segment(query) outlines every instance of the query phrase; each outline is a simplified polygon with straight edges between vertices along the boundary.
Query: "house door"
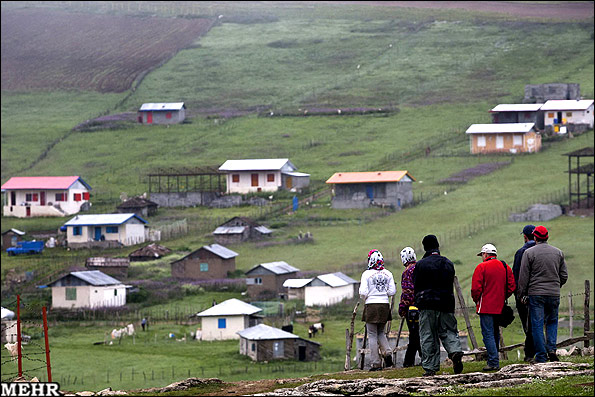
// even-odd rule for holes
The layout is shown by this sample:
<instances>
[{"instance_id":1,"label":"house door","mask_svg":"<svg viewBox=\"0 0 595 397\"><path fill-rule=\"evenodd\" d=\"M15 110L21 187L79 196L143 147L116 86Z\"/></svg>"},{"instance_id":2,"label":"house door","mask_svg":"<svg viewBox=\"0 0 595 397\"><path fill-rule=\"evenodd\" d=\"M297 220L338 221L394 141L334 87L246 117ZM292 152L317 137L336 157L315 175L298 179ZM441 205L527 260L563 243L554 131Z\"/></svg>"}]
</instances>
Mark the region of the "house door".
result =
<instances>
[{"instance_id":1,"label":"house door","mask_svg":"<svg viewBox=\"0 0 595 397\"><path fill-rule=\"evenodd\" d=\"M287 176L286 181L286 187L287 189L291 189L293 187L292 178L291 176Z\"/></svg>"},{"instance_id":2,"label":"house door","mask_svg":"<svg viewBox=\"0 0 595 397\"><path fill-rule=\"evenodd\" d=\"M305 361L306 357L306 346L298 346L298 360L301 361Z\"/></svg>"},{"instance_id":3,"label":"house door","mask_svg":"<svg viewBox=\"0 0 595 397\"><path fill-rule=\"evenodd\" d=\"M94 230L94 240L96 241L100 241L101 237L101 227L95 227Z\"/></svg>"},{"instance_id":4,"label":"house door","mask_svg":"<svg viewBox=\"0 0 595 397\"><path fill-rule=\"evenodd\" d=\"M366 195L369 199L373 199L374 197L373 190L373 186L371 185L366 185Z\"/></svg>"},{"instance_id":5,"label":"house door","mask_svg":"<svg viewBox=\"0 0 595 397\"><path fill-rule=\"evenodd\" d=\"M258 174L251 174L251 186L255 187L258 186L259 176Z\"/></svg>"},{"instance_id":6,"label":"house door","mask_svg":"<svg viewBox=\"0 0 595 397\"><path fill-rule=\"evenodd\" d=\"M14 192L11 192L11 205L14 206L16 205L16 192L12 191Z\"/></svg>"},{"instance_id":7,"label":"house door","mask_svg":"<svg viewBox=\"0 0 595 397\"><path fill-rule=\"evenodd\" d=\"M153 122L152 118L153 118L152 112L147 112L147 124L151 124Z\"/></svg>"},{"instance_id":8,"label":"house door","mask_svg":"<svg viewBox=\"0 0 595 397\"><path fill-rule=\"evenodd\" d=\"M32 207L28 206L26 208L26 217L31 217L31 208Z\"/></svg>"},{"instance_id":9,"label":"house door","mask_svg":"<svg viewBox=\"0 0 595 397\"><path fill-rule=\"evenodd\" d=\"M496 148L499 149L503 149L504 147L504 137L501 135L497 135L496 140Z\"/></svg>"},{"instance_id":10,"label":"house door","mask_svg":"<svg viewBox=\"0 0 595 397\"><path fill-rule=\"evenodd\" d=\"M557 124L562 124L562 112L557 112Z\"/></svg>"},{"instance_id":11,"label":"house door","mask_svg":"<svg viewBox=\"0 0 595 397\"><path fill-rule=\"evenodd\" d=\"M46 195L44 191L41 191L40 194L40 205L44 206L45 204L46 206Z\"/></svg>"}]
</instances>

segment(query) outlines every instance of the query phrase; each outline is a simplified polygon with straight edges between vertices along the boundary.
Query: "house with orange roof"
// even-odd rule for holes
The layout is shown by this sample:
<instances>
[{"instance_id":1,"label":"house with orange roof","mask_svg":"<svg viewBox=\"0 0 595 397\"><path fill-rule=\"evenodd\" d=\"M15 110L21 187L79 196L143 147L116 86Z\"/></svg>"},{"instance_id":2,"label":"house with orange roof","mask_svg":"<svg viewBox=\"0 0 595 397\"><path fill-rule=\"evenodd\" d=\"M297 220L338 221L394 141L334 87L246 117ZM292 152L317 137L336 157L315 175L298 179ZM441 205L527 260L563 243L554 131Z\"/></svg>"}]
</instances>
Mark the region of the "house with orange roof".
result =
<instances>
[{"instance_id":1,"label":"house with orange roof","mask_svg":"<svg viewBox=\"0 0 595 397\"><path fill-rule=\"evenodd\" d=\"M90 192L91 188L80 176L36 176L32 177L12 177L0 187L4 195L3 215L23 218L28 217L53 216L67 216L75 214L84 209L90 207Z\"/></svg>"},{"instance_id":2,"label":"house with orange roof","mask_svg":"<svg viewBox=\"0 0 595 397\"><path fill-rule=\"evenodd\" d=\"M336 173L325 182L328 184L333 185L332 190L333 193L331 203L333 208L339 209L366 208L374 206L390 207L399 210L405 205L413 201L412 184L416 179L406 170L404 171L384 171L362 172L340 172Z\"/></svg>"}]
</instances>

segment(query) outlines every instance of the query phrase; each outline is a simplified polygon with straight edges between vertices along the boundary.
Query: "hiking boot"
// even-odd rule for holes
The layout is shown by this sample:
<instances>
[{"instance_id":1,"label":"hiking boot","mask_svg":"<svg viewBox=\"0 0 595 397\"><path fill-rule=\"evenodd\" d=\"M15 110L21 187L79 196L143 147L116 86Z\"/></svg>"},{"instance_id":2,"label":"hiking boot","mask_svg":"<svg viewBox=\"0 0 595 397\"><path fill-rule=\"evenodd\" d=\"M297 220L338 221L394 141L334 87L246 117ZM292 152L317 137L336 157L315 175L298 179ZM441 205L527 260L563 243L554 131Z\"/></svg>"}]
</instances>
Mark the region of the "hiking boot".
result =
<instances>
[{"instance_id":1,"label":"hiking boot","mask_svg":"<svg viewBox=\"0 0 595 397\"><path fill-rule=\"evenodd\" d=\"M424 374L421 375L424 377L434 376L436 375L436 371L428 370L426 370Z\"/></svg>"},{"instance_id":2,"label":"hiking boot","mask_svg":"<svg viewBox=\"0 0 595 397\"><path fill-rule=\"evenodd\" d=\"M556 352L552 352L554 351L548 353L548 360L551 362L556 362L560 361L556 353Z\"/></svg>"},{"instance_id":3,"label":"hiking boot","mask_svg":"<svg viewBox=\"0 0 595 397\"><path fill-rule=\"evenodd\" d=\"M380 371L383 369L380 367L372 367L368 370L371 372L376 371Z\"/></svg>"},{"instance_id":4,"label":"hiking boot","mask_svg":"<svg viewBox=\"0 0 595 397\"><path fill-rule=\"evenodd\" d=\"M394 363L393 365L392 355L386 355L385 357L384 355L384 360L385 368L393 367Z\"/></svg>"},{"instance_id":5,"label":"hiking boot","mask_svg":"<svg viewBox=\"0 0 595 397\"><path fill-rule=\"evenodd\" d=\"M452 356L453 365L453 369L455 374L458 374L462 373L463 369L463 365L462 361L463 353L461 352L455 352Z\"/></svg>"},{"instance_id":6,"label":"hiking boot","mask_svg":"<svg viewBox=\"0 0 595 397\"><path fill-rule=\"evenodd\" d=\"M532 357L528 357L523 360L529 364L535 364L536 362L534 358Z\"/></svg>"},{"instance_id":7,"label":"hiking boot","mask_svg":"<svg viewBox=\"0 0 595 397\"><path fill-rule=\"evenodd\" d=\"M488 365L485 367L484 367L482 371L486 372L499 371L500 368L499 367L495 367Z\"/></svg>"}]
</instances>

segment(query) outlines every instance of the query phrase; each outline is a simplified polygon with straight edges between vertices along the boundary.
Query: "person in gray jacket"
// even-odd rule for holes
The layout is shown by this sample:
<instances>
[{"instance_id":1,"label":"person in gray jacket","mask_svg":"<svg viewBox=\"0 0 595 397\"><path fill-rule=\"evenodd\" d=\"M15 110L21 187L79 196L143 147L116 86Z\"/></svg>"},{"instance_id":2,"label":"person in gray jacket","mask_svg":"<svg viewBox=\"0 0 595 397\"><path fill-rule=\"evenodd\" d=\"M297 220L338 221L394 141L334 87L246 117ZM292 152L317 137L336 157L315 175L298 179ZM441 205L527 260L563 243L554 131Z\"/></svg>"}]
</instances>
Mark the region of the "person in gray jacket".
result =
<instances>
[{"instance_id":1,"label":"person in gray jacket","mask_svg":"<svg viewBox=\"0 0 595 397\"><path fill-rule=\"evenodd\" d=\"M560 300L560 289L566 282L568 278L567 268L563 252L559 249L547 243L549 237L547 229L540 225L535 228L533 233L537 244L524 252L522 258L517 292L522 301L528 302L532 336L535 350L535 362L540 363L548 361L559 361L556 352L558 321L558 311ZM544 336L544 323L545 325L545 339Z\"/></svg>"}]
</instances>

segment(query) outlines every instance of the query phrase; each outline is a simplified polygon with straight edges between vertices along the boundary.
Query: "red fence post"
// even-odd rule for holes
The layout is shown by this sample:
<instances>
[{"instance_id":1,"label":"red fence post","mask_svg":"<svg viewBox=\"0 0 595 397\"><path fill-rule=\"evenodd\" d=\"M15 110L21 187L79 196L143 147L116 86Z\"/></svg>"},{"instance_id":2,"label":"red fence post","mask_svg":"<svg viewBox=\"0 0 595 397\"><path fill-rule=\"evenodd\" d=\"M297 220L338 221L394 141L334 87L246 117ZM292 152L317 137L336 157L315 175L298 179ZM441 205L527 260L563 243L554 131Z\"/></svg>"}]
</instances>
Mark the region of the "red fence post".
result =
<instances>
[{"instance_id":1,"label":"red fence post","mask_svg":"<svg viewBox=\"0 0 595 397\"><path fill-rule=\"evenodd\" d=\"M45 343L46 361L48 380L48 382L52 382L51 368L50 359L50 355L49 344L48 335L47 312L45 305L42 309L43 317L43 323L44 331Z\"/></svg>"},{"instance_id":2,"label":"red fence post","mask_svg":"<svg viewBox=\"0 0 595 397\"><path fill-rule=\"evenodd\" d=\"M21 330L20 309L20 295L17 295L17 335L18 369L18 376L22 378L22 360L21 339Z\"/></svg>"}]
</instances>

